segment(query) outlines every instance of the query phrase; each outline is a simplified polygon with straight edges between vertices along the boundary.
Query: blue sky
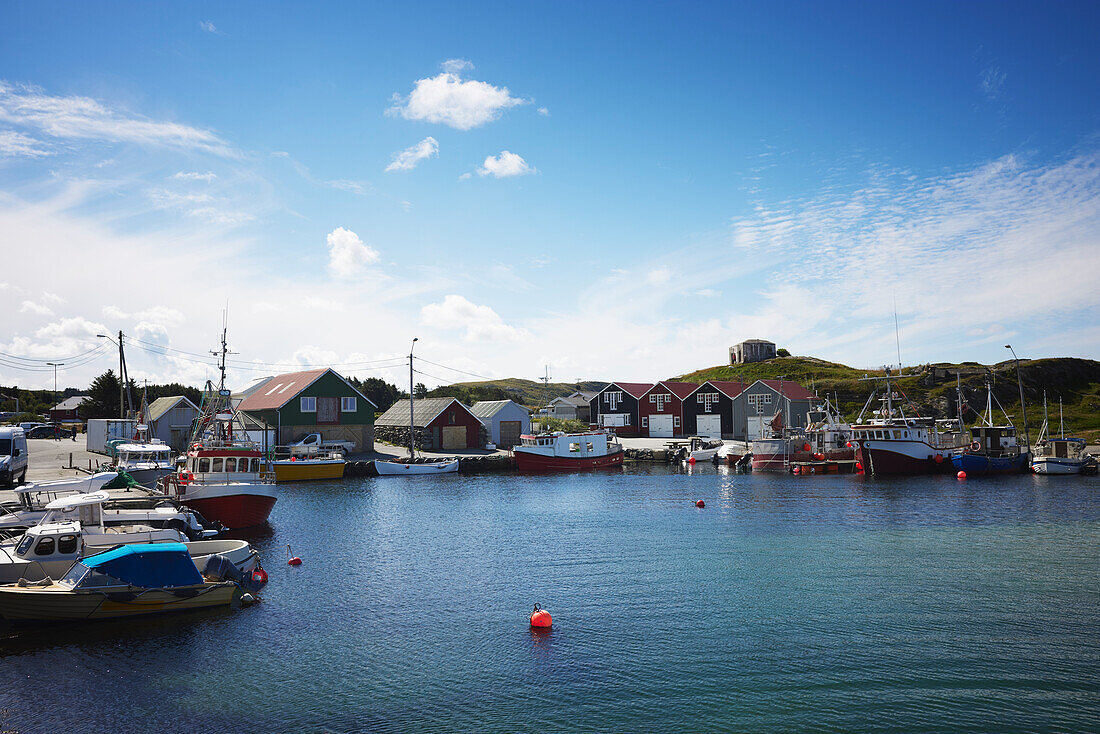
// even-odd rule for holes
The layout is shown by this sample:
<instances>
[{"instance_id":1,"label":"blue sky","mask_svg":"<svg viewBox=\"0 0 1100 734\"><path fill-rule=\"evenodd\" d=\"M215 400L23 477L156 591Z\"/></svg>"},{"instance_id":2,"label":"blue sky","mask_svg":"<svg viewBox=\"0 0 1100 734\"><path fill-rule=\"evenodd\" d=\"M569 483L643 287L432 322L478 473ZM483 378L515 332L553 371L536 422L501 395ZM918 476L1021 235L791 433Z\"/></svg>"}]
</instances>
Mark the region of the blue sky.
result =
<instances>
[{"instance_id":1,"label":"blue sky","mask_svg":"<svg viewBox=\"0 0 1100 734\"><path fill-rule=\"evenodd\" d=\"M556 378L657 379L724 362L728 344L750 337L771 338L792 351L866 367L896 360L892 305L897 302L903 362L1004 359L1008 340L1023 354L1098 357L1100 295L1083 270L1100 250L1100 63L1094 48L1100 12L1095 4L952 3L564 4L535 5L210 3L10 4L0 5L0 246L10 267L0 277L0 382L48 385L54 377L27 360L71 357L97 345L95 334L122 329L137 339L132 350L134 376L201 382L211 369L198 355L214 346L227 302L237 384L293 365L338 364L348 373L404 379L396 361L414 335L428 360L479 375L536 377L549 363ZM80 385L110 364L108 354L63 373L62 383ZM422 377L429 385L466 377L438 366Z\"/></svg>"}]
</instances>

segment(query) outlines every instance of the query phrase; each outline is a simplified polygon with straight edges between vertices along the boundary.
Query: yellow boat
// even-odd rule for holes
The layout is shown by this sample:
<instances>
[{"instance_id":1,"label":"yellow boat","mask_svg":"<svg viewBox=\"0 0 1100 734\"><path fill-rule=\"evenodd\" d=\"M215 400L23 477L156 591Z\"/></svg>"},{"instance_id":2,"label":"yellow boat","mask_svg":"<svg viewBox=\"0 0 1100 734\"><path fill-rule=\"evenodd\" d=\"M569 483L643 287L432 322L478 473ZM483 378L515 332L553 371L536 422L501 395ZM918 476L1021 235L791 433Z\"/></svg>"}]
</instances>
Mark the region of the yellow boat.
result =
<instances>
[{"instance_id":1,"label":"yellow boat","mask_svg":"<svg viewBox=\"0 0 1100 734\"><path fill-rule=\"evenodd\" d=\"M293 457L289 459L273 461L274 469L277 483L297 481L305 481L339 479L343 477L346 463L344 459L303 457Z\"/></svg>"}]
</instances>

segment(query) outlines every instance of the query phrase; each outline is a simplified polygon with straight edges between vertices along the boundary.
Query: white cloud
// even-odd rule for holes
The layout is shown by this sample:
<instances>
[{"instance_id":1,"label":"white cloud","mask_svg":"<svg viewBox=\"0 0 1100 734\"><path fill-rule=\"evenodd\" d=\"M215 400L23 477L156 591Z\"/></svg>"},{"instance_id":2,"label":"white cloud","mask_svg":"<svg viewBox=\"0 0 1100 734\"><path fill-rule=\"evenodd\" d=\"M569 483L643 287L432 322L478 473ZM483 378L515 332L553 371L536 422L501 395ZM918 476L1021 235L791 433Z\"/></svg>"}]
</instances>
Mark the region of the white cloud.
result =
<instances>
[{"instance_id":1,"label":"white cloud","mask_svg":"<svg viewBox=\"0 0 1100 734\"><path fill-rule=\"evenodd\" d=\"M16 131L8 130L0 130L0 157L6 156L39 157L51 155L51 151L40 141Z\"/></svg>"},{"instance_id":2,"label":"white cloud","mask_svg":"<svg viewBox=\"0 0 1100 734\"><path fill-rule=\"evenodd\" d=\"M544 106L537 109L537 113L542 116L550 116L550 113L547 107Z\"/></svg>"},{"instance_id":3,"label":"white cloud","mask_svg":"<svg viewBox=\"0 0 1100 734\"><path fill-rule=\"evenodd\" d=\"M222 156L239 157L222 139L212 132L180 123L155 121L142 116L111 108L91 98L75 96L54 96L33 85L18 85L0 81L0 120L13 124L36 129L43 134L59 139L90 140L170 147L200 151Z\"/></svg>"},{"instance_id":4,"label":"white cloud","mask_svg":"<svg viewBox=\"0 0 1100 734\"><path fill-rule=\"evenodd\" d=\"M468 172L462 174L457 178L461 181L470 180L468 179L472 178L472 174Z\"/></svg>"},{"instance_id":5,"label":"white cloud","mask_svg":"<svg viewBox=\"0 0 1100 734\"><path fill-rule=\"evenodd\" d=\"M499 156L488 156L485 160L483 166L476 171L481 176L491 175L497 178L511 177L536 173L536 169L530 167L524 159L518 155L505 150L501 152Z\"/></svg>"},{"instance_id":6,"label":"white cloud","mask_svg":"<svg viewBox=\"0 0 1100 734\"><path fill-rule=\"evenodd\" d=\"M200 21L199 24L200 28L204 31L215 34L219 34L221 33L216 27L214 23L210 21Z\"/></svg>"},{"instance_id":7,"label":"white cloud","mask_svg":"<svg viewBox=\"0 0 1100 734\"><path fill-rule=\"evenodd\" d=\"M468 130L498 119L505 110L518 105L526 104L530 100L514 97L506 87L497 87L485 82L473 80L463 80L459 74L460 68L446 70L434 77L417 80L413 90L407 98L394 95L394 106L388 110L388 114L396 114L408 119L447 125L460 130ZM445 63L453 66L458 60L453 60Z\"/></svg>"},{"instance_id":8,"label":"white cloud","mask_svg":"<svg viewBox=\"0 0 1100 734\"><path fill-rule=\"evenodd\" d=\"M993 100L999 97L1003 91L1006 79L1006 74L998 65L990 65L982 70L979 77L979 85L982 92L988 99Z\"/></svg>"},{"instance_id":9,"label":"white cloud","mask_svg":"<svg viewBox=\"0 0 1100 734\"><path fill-rule=\"evenodd\" d=\"M439 149L438 143L434 137L429 136L418 143L398 153L394 154L392 162L385 168L385 172L400 171L406 171L414 169L420 161L436 156Z\"/></svg>"},{"instance_id":10,"label":"white cloud","mask_svg":"<svg viewBox=\"0 0 1100 734\"><path fill-rule=\"evenodd\" d=\"M161 306L155 306L134 311L127 311L117 306L107 305L102 308L103 317L116 321L129 321L143 322L162 325L177 325L182 323L186 320L184 314L176 308Z\"/></svg>"},{"instance_id":11,"label":"white cloud","mask_svg":"<svg viewBox=\"0 0 1100 734\"><path fill-rule=\"evenodd\" d=\"M365 244L355 232L342 227L338 227L326 236L329 249L329 262L328 267L331 274L338 278L349 279L362 274L367 266L379 260L379 254L376 250Z\"/></svg>"},{"instance_id":12,"label":"white cloud","mask_svg":"<svg viewBox=\"0 0 1100 734\"><path fill-rule=\"evenodd\" d=\"M254 215L246 212L227 209L222 201L209 193L181 193L162 188L150 190L147 194L151 202L159 209L173 210L212 224L235 226L254 220Z\"/></svg>"},{"instance_id":13,"label":"white cloud","mask_svg":"<svg viewBox=\"0 0 1100 734\"><path fill-rule=\"evenodd\" d=\"M446 295L442 302L425 305L421 310L421 323L442 330L465 329L464 340L472 342L508 342L520 340L526 337L526 331L510 326L489 306L474 304L461 295Z\"/></svg>"},{"instance_id":14,"label":"white cloud","mask_svg":"<svg viewBox=\"0 0 1100 734\"><path fill-rule=\"evenodd\" d=\"M171 179L190 181L202 181L211 182L218 178L214 172L207 172L203 173L190 171L189 172L181 171L171 175Z\"/></svg>"},{"instance_id":15,"label":"white cloud","mask_svg":"<svg viewBox=\"0 0 1100 734\"><path fill-rule=\"evenodd\" d=\"M20 309L20 313L30 313L38 315L52 316L55 312L47 306L30 300L24 300L21 305Z\"/></svg>"},{"instance_id":16,"label":"white cloud","mask_svg":"<svg viewBox=\"0 0 1100 734\"><path fill-rule=\"evenodd\" d=\"M704 288L696 291L696 295L709 298L717 296L719 294L716 290L708 288Z\"/></svg>"},{"instance_id":17,"label":"white cloud","mask_svg":"<svg viewBox=\"0 0 1100 734\"><path fill-rule=\"evenodd\" d=\"M647 279L650 284L661 285L669 283L672 278L672 272L667 268L658 268L650 271L647 275Z\"/></svg>"},{"instance_id":18,"label":"white cloud","mask_svg":"<svg viewBox=\"0 0 1100 734\"><path fill-rule=\"evenodd\" d=\"M458 73L464 70L473 69L474 67L473 63L467 60L461 59L450 59L440 64L443 71L451 73Z\"/></svg>"}]
</instances>

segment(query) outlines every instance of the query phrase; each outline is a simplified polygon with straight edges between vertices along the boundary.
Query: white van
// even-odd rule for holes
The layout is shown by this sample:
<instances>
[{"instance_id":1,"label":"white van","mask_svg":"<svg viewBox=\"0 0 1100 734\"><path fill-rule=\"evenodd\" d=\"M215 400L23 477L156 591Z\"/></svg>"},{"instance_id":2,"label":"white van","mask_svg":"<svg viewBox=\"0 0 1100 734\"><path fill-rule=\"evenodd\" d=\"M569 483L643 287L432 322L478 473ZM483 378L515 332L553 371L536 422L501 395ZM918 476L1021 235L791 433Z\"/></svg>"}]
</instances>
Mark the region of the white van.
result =
<instances>
[{"instance_id":1,"label":"white van","mask_svg":"<svg viewBox=\"0 0 1100 734\"><path fill-rule=\"evenodd\" d=\"M28 452L25 432L21 427L0 427L0 486L8 488L25 482L28 465Z\"/></svg>"}]
</instances>

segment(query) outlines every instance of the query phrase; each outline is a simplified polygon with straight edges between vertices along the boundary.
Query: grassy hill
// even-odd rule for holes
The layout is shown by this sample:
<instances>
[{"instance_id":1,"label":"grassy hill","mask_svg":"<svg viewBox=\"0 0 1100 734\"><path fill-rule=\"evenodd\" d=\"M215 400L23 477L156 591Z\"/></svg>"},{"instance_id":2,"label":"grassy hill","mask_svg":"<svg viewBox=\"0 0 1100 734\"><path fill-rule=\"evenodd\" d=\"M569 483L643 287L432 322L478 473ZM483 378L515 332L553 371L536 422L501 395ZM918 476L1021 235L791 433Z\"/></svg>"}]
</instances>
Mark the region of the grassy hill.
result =
<instances>
[{"instance_id":1,"label":"grassy hill","mask_svg":"<svg viewBox=\"0 0 1100 734\"><path fill-rule=\"evenodd\" d=\"M1047 394L1053 428L1057 431L1059 395L1063 398L1067 433L1095 440L1100 436L1100 362L1072 357L1021 361L1021 372L1028 412L1028 421L1033 440L1042 421L1043 391ZM985 366L975 362L933 364L904 368L896 387L923 415L954 417L956 373L960 374L964 402L979 412L984 409L987 377L994 382L994 394L1018 426L1023 426L1014 361ZM884 376L884 371L861 370L809 357L791 356L745 365L722 365L670 378L698 384L708 379L726 380L789 379L816 390L820 396L836 394L841 410L849 420L857 416L872 388L872 383L860 381L863 377ZM974 412L964 413L968 425L977 421Z\"/></svg>"},{"instance_id":2,"label":"grassy hill","mask_svg":"<svg viewBox=\"0 0 1100 734\"><path fill-rule=\"evenodd\" d=\"M513 378L495 381L457 383L437 388L427 393L431 397L455 397L468 405L481 400L497 400L508 399L532 409L539 409L556 397L566 396L578 390L597 391L608 385L603 381L586 381L571 383L552 382L547 385L542 382Z\"/></svg>"}]
</instances>

